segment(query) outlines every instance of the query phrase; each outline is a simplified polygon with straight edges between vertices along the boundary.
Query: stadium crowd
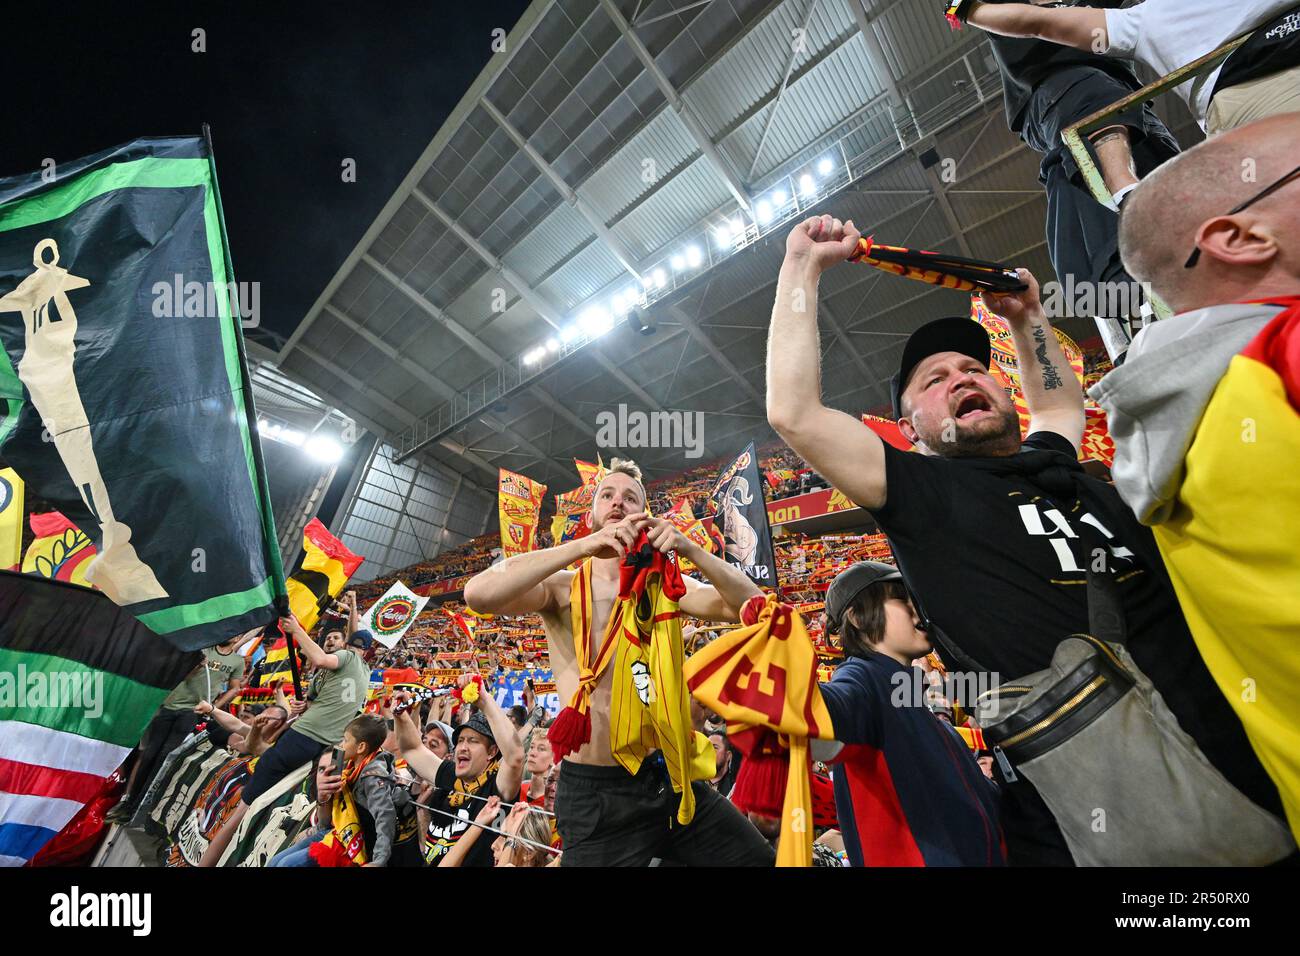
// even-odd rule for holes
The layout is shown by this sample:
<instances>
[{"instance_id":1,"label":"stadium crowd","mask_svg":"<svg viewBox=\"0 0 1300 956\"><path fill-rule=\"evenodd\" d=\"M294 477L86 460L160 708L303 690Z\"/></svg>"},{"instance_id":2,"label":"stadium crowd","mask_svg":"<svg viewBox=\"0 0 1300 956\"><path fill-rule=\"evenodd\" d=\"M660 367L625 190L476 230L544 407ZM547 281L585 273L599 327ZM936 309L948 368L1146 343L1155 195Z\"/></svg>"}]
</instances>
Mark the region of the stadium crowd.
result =
<instances>
[{"instance_id":1,"label":"stadium crowd","mask_svg":"<svg viewBox=\"0 0 1300 956\"><path fill-rule=\"evenodd\" d=\"M991 375L989 333L967 317L937 318L910 334L891 384L894 417L914 452L896 450L859 419L822 404L816 307L819 278L858 249L859 227L827 213L789 231L772 314L767 373L767 419L783 441L761 449L770 500L829 484L869 513L879 533L777 537L777 597L660 516L685 496L701 514L718 462L648 486L633 462L614 460L594 491L592 534L499 560L499 541L489 534L343 596L313 636L290 617L281 624L302 653L302 699L246 671L242 636L206 652L206 660L164 703L144 739L118 820L141 822L142 797L163 760L202 719L211 741L256 760L236 808L209 841L200 865L216 864L252 803L306 764L296 839L270 857L269 866L767 865L792 853L781 801L789 775L809 775L815 863L838 866L1153 863L1272 864L1295 859L1300 820L1300 725L1294 709L1300 563L1278 532L1295 513L1300 396L1300 180L1296 69L1300 15L1291 3L1149 0L1136 7L963 2L944 5L953 18L1035 47L1047 69L1026 80L1027 47L999 46L1012 124L1054 125L1042 112L1086 106L1038 95L1067 69L1119 97L1131 82L1119 55L1167 72L1252 26L1259 37L1210 81L1179 88L1212 138L1125 182L1109 227L1058 221L1057 251L1091 228L1111 228L1124 272L1149 286L1176 314L1142 330L1120 365L1091 386L1117 445L1111 481L1080 466L1085 392L1063 356L1028 270L1019 291L985 291L984 304L1011 329L1030 423L1024 435L1009 395ZM592 640L609 620L633 627L625 562L654 602L675 589L670 551L697 568L671 595L686 655L651 667L622 641ZM468 575L462 600L433 606L395 649L379 650L357 610L398 577L412 585ZM780 662L790 683L770 697L746 668ZM1141 109L1116 126L1135 149L1155 132ZM641 633L646 649L666 647L657 619ZM710 675L736 666L727 692L713 693ZM677 737L666 728L685 712L694 733ZM1069 63L1042 52L1045 43L1071 47ZM813 663L812 679L800 682L794 655ZM1091 46L1109 28L1109 53Z\"/></svg>"}]
</instances>

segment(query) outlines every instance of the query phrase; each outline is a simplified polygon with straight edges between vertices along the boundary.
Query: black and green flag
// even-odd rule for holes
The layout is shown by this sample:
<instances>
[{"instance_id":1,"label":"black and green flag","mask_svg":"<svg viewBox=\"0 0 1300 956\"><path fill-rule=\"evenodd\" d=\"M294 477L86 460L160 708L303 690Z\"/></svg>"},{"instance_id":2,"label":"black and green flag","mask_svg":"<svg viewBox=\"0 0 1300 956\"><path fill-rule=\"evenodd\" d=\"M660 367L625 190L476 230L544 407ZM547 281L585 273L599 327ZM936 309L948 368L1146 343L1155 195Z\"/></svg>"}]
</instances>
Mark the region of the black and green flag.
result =
<instances>
[{"instance_id":1,"label":"black and green flag","mask_svg":"<svg viewBox=\"0 0 1300 956\"><path fill-rule=\"evenodd\" d=\"M19 473L32 493L51 503L94 540L97 552L86 578L153 631L184 651L209 646L272 620L287 603L243 346L240 315L259 297L234 283L210 150L203 138L149 138L25 176L0 179L0 417L0 456Z\"/></svg>"}]
</instances>

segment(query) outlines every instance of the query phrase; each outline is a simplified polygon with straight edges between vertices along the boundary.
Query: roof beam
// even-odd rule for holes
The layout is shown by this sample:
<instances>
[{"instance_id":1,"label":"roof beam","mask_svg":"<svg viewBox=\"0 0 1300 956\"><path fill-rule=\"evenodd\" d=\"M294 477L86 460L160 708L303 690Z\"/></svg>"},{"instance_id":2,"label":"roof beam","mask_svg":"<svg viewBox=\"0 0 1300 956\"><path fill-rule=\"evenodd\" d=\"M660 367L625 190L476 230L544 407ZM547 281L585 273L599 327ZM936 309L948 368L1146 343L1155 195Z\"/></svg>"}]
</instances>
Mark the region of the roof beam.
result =
<instances>
[{"instance_id":1,"label":"roof beam","mask_svg":"<svg viewBox=\"0 0 1300 956\"><path fill-rule=\"evenodd\" d=\"M567 182L526 139L501 111L494 106L485 93L479 100L483 108L541 173L547 177L561 195L589 224L598 238L602 240L627 271L639 280L641 276L633 253L610 229L598 212L570 186Z\"/></svg>"},{"instance_id":2,"label":"roof beam","mask_svg":"<svg viewBox=\"0 0 1300 956\"><path fill-rule=\"evenodd\" d=\"M796 58L803 49L802 40L806 37L810 20L817 7L818 0L809 0L799 33L801 44L791 44L791 49L786 62L783 77L764 123L761 135L747 176L753 177L773 123L779 111L792 74Z\"/></svg>"},{"instance_id":3,"label":"roof beam","mask_svg":"<svg viewBox=\"0 0 1300 956\"><path fill-rule=\"evenodd\" d=\"M329 303L324 307L336 319L419 381L447 400L456 394L455 390L397 349ZM559 472L564 470L564 464L547 454L525 437L491 415L483 414L478 417L484 425L514 442L519 447L545 461L550 462Z\"/></svg>"},{"instance_id":4,"label":"roof beam","mask_svg":"<svg viewBox=\"0 0 1300 956\"><path fill-rule=\"evenodd\" d=\"M416 421L416 416L387 398L377 393L366 384L312 348L299 343L297 350L350 387L370 398L385 409L388 414L411 425ZM469 450L464 446L448 438L442 438L438 443L470 464L491 475L494 481L499 477L498 469L487 461ZM376 433L382 435L389 434L388 428L377 428Z\"/></svg>"},{"instance_id":5,"label":"roof beam","mask_svg":"<svg viewBox=\"0 0 1300 956\"><path fill-rule=\"evenodd\" d=\"M612 0L600 0L602 6L646 71L656 83L665 98L673 108L711 165L740 205L748 211L752 209L752 200L745 185L720 152L695 114L683 100Z\"/></svg>"},{"instance_id":6,"label":"roof beam","mask_svg":"<svg viewBox=\"0 0 1300 956\"><path fill-rule=\"evenodd\" d=\"M675 304L666 304L665 310L679 321L693 341L706 351L739 387L744 394L760 408L764 407L764 399L750 381L746 379L731 361L702 330L696 320Z\"/></svg>"}]
</instances>

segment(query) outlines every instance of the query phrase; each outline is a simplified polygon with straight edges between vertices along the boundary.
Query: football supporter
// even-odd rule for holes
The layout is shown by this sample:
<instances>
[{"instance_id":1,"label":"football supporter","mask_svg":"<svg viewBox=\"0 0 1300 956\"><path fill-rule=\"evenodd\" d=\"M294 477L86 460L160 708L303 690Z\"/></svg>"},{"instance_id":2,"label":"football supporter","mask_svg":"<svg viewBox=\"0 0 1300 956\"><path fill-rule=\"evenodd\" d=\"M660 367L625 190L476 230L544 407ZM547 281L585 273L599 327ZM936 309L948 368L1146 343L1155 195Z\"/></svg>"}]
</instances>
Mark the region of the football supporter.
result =
<instances>
[{"instance_id":1,"label":"football supporter","mask_svg":"<svg viewBox=\"0 0 1300 956\"><path fill-rule=\"evenodd\" d=\"M715 761L705 738L687 731L690 751L675 756L689 780L674 782L659 751L648 748L635 775L615 757L610 715L616 686L621 694L641 693L630 685L636 675L616 673L599 649L616 645L596 638L616 626L621 560L645 532L650 549L664 555L673 551L693 562L710 583L705 584L686 577L679 605L683 613L709 620L736 621L740 607L759 591L744 573L690 541L668 521L645 514L647 497L635 464L615 460L593 494L591 535L550 548L514 556L477 575L465 586L466 601L479 612L498 614L540 613L560 695L575 712L589 715L589 739L565 756L556 792L557 827L565 849L563 865L647 865L654 858L691 865L771 865L772 851L734 807L706 785ZM675 702L674 674L653 674L661 700ZM689 786L695 806L689 822L681 822L683 790ZM676 719L690 728L684 699ZM552 742L565 718L563 713L550 730ZM576 562L582 562L578 571L567 570Z\"/></svg>"},{"instance_id":2,"label":"football supporter","mask_svg":"<svg viewBox=\"0 0 1300 956\"><path fill-rule=\"evenodd\" d=\"M1282 795L1292 832L1300 837L1300 717L1293 703L1300 680L1300 660L1291 648L1300 629L1300 554L1283 528L1294 528L1300 489L1300 263L1294 226L1300 221L1300 176L1295 145L1300 141L1300 112L1257 121L1207 141L1157 171L1134 192L1121 223L1122 253L1133 274L1149 282L1178 314L1144 329L1135 340L1124 365L1106 376L1090 393L1105 408L1117 449L1113 472L1117 489L1143 523L1151 526L1200 652Z\"/></svg>"},{"instance_id":3,"label":"football supporter","mask_svg":"<svg viewBox=\"0 0 1300 956\"><path fill-rule=\"evenodd\" d=\"M985 329L967 317L933 320L910 335L891 386L897 424L917 452L895 450L858 419L822 404L816 308L819 275L857 249L858 229L827 215L803 221L790 231L774 304L768 352L767 410L770 423L786 441L853 501L870 511L884 532L946 666L988 673L1007 680L1049 668L1057 645L1068 635L1090 631L1086 584L1090 565L1107 575L1126 622L1129 651L1203 755L1238 791L1272 814L1282 813L1278 793L1254 754L1238 719L1219 691L1196 650L1149 530L1137 523L1112 486L1085 474L1077 459L1084 423L1082 390L1064 359L1040 303L1032 275L1021 269L1028 291L989 299L988 305L1011 329L1030 417L1029 435L1023 442L1011 398L989 373L990 345ZM1011 864L1070 864L1074 861L1053 816L1021 773L1003 787L1002 821Z\"/></svg>"}]
</instances>

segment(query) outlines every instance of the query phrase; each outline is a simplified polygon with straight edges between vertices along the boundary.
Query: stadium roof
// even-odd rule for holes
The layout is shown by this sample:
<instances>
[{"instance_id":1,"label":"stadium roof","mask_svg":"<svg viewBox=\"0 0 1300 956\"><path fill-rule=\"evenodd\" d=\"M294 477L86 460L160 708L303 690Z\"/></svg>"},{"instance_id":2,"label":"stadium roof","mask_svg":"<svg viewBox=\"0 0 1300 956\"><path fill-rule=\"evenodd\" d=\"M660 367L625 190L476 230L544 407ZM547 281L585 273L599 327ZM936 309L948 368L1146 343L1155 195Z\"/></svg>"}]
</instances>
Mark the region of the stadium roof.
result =
<instances>
[{"instance_id":1,"label":"stadium roof","mask_svg":"<svg viewBox=\"0 0 1300 956\"><path fill-rule=\"evenodd\" d=\"M385 438L400 455L424 454L492 489L498 466L526 473L561 491L577 484L570 458L593 456L599 411L703 411L705 460L769 437L762 401L767 325L785 233L793 221L824 210L851 219L881 241L1028 265L1043 282L1053 277L1044 240L1045 201L1037 179L1038 158L1006 130L997 71L982 32L952 32L932 2L892 0L535 0L274 359L280 370ZM905 333L931 316L965 311L965 296L847 264L827 272L822 283L823 388L828 402L853 413L881 408ZM653 478L694 464L678 449L630 449ZM1069 319L1064 328L1089 338L1091 322Z\"/></svg>"}]
</instances>

